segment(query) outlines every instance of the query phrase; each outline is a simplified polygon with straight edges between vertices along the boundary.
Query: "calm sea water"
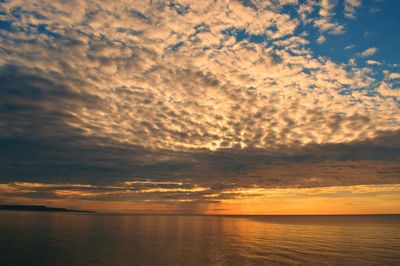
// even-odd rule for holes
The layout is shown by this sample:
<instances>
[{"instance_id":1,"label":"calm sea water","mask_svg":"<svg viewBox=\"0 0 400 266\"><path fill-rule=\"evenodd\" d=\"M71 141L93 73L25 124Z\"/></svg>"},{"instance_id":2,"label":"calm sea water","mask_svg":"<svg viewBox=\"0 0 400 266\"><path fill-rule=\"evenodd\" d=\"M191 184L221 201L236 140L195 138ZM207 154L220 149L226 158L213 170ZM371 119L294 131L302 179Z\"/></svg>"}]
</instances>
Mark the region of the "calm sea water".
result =
<instances>
[{"instance_id":1,"label":"calm sea water","mask_svg":"<svg viewBox=\"0 0 400 266\"><path fill-rule=\"evenodd\" d=\"M159 216L137 215L131 216L72 213L8 212L2 211L0 215L0 265L291 265L295 264L312 265L400 265L400 216L322 216L264 217L250 216L245 217L187 216Z\"/></svg>"}]
</instances>

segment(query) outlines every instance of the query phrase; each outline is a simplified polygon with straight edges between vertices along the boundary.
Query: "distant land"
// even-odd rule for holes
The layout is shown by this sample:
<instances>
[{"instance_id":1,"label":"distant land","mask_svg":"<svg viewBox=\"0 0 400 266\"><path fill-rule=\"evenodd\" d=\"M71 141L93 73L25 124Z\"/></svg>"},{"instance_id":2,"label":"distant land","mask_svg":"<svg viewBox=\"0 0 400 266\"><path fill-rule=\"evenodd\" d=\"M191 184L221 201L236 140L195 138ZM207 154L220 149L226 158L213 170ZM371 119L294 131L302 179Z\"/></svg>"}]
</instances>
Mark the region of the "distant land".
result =
<instances>
[{"instance_id":1,"label":"distant land","mask_svg":"<svg viewBox=\"0 0 400 266\"><path fill-rule=\"evenodd\" d=\"M0 210L9 211L31 211L50 212L77 212L92 213L92 211L89 211L75 210L64 208L59 208L49 207L41 205L0 205Z\"/></svg>"}]
</instances>

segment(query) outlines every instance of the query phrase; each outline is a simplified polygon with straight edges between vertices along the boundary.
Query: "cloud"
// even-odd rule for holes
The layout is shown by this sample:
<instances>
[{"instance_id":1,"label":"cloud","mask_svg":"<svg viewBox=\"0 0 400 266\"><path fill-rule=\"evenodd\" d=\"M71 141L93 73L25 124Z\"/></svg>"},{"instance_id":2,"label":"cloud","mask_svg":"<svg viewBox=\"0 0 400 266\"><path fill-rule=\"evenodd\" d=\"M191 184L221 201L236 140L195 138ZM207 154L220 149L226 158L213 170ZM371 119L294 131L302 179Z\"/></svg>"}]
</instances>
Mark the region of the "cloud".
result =
<instances>
[{"instance_id":1,"label":"cloud","mask_svg":"<svg viewBox=\"0 0 400 266\"><path fill-rule=\"evenodd\" d=\"M400 73L389 73L388 76L389 79L399 79L400 77Z\"/></svg>"},{"instance_id":2,"label":"cloud","mask_svg":"<svg viewBox=\"0 0 400 266\"><path fill-rule=\"evenodd\" d=\"M397 142L399 114L397 90L393 86L397 73L392 73L383 81L378 79L372 68L337 62L325 55L316 56L312 48L313 39L303 26L309 24L328 34L344 33L344 25L334 22L336 1L308 2L282 1L281 5L291 5L299 11L299 15L289 13L276 1L256 1L252 5L237 1L179 1L172 4L162 1L77 1L72 4L54 1L10 1L1 3L4 19L11 27L1 28L0 91L0 174L5 195L23 194L30 197L105 200L171 200L216 201L211 196L222 191L247 188L308 187L369 184L392 184L398 182L399 146ZM370 47L359 56L372 56L378 49ZM325 38L321 34L317 41L322 45ZM226 199L231 193L222 193Z\"/></svg>"},{"instance_id":3,"label":"cloud","mask_svg":"<svg viewBox=\"0 0 400 266\"><path fill-rule=\"evenodd\" d=\"M361 0L346 0L345 3L345 8L344 6L345 12L345 16L350 19L355 19L356 8L359 8L361 6L362 2Z\"/></svg>"},{"instance_id":4,"label":"cloud","mask_svg":"<svg viewBox=\"0 0 400 266\"><path fill-rule=\"evenodd\" d=\"M40 153L31 147L31 152L35 154L36 160L22 158L18 161L11 157L14 168L5 161L9 169L1 173L3 180L3 196L17 195L41 198L64 198L123 201L129 199L139 201L145 200L159 202L167 198L203 201L207 202L210 195L228 190L254 188L265 189L269 188L316 187L385 184L397 184L399 180L398 173L399 133L389 133L371 141L356 142L349 144L323 145L310 145L306 147L291 147L290 151L277 150L268 152L261 150L227 150L215 152L208 151L187 153L160 152L152 155L143 150L135 158L131 147L125 147L125 150L101 146L87 154L88 145L76 152L64 149L60 154L51 146L52 153ZM8 151L13 150L18 154L16 147L5 146ZM225 194L226 199L230 194Z\"/></svg>"},{"instance_id":5,"label":"cloud","mask_svg":"<svg viewBox=\"0 0 400 266\"><path fill-rule=\"evenodd\" d=\"M400 90L393 89L390 85L385 82L382 82L379 87L379 93L384 96L392 97L396 97L400 98Z\"/></svg>"},{"instance_id":6,"label":"cloud","mask_svg":"<svg viewBox=\"0 0 400 266\"><path fill-rule=\"evenodd\" d=\"M371 47L360 53L359 52L359 56L364 57L368 57L373 55L377 53L376 52L379 50L377 48L373 47Z\"/></svg>"},{"instance_id":7,"label":"cloud","mask_svg":"<svg viewBox=\"0 0 400 266\"><path fill-rule=\"evenodd\" d=\"M321 35L317 38L316 42L317 40L317 43L321 44L325 42L326 40L326 38L322 35Z\"/></svg>"},{"instance_id":8,"label":"cloud","mask_svg":"<svg viewBox=\"0 0 400 266\"><path fill-rule=\"evenodd\" d=\"M320 18L316 19L314 22L314 26L318 28L320 32L324 32L335 35L340 35L345 33L345 27L344 25L334 21L335 14L334 10L339 1L336 0L323 0L319 2L319 12Z\"/></svg>"},{"instance_id":9,"label":"cloud","mask_svg":"<svg viewBox=\"0 0 400 266\"><path fill-rule=\"evenodd\" d=\"M349 50L354 48L356 46L353 44L351 45L349 45L344 48L345 50Z\"/></svg>"},{"instance_id":10,"label":"cloud","mask_svg":"<svg viewBox=\"0 0 400 266\"><path fill-rule=\"evenodd\" d=\"M381 65L381 63L377 61L373 60L367 60L366 63L370 65Z\"/></svg>"}]
</instances>

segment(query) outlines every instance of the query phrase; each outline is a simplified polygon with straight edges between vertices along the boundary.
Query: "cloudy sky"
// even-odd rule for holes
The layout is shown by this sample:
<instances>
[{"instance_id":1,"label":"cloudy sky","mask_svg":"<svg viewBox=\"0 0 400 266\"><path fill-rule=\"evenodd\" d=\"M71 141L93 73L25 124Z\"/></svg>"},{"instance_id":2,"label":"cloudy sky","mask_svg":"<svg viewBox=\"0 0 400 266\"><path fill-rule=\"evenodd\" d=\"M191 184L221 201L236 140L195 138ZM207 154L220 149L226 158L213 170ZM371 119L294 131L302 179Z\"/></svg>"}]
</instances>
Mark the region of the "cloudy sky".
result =
<instances>
[{"instance_id":1,"label":"cloudy sky","mask_svg":"<svg viewBox=\"0 0 400 266\"><path fill-rule=\"evenodd\" d=\"M400 213L400 17L398 0L201 0L117 0L0 0L0 203L38 204L111 212L169 212L233 214L392 213Z\"/></svg>"}]
</instances>

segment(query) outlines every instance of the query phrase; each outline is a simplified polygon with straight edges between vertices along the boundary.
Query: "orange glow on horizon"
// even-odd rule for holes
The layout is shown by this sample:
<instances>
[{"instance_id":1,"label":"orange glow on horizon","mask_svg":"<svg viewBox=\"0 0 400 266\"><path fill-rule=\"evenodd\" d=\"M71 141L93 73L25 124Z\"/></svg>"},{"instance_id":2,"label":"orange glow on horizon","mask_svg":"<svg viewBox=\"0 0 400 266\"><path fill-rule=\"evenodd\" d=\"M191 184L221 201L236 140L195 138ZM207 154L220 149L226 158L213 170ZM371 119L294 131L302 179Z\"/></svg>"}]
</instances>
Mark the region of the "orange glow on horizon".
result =
<instances>
[{"instance_id":1,"label":"orange glow on horizon","mask_svg":"<svg viewBox=\"0 0 400 266\"><path fill-rule=\"evenodd\" d=\"M90 198L90 193L69 191L63 191L65 197L54 199L37 199L20 196L2 200L15 204L38 204L50 206L110 213L173 213L227 215L286 215L341 214L391 214L400 213L400 185L361 185L359 186L337 187L305 188L270 189L262 188L253 188L229 190L224 191L219 194L209 194L205 201L191 199L189 194L187 198L173 199L122 200L95 200ZM183 190L187 193L203 192L204 188ZM230 194L232 198L224 199L217 199L223 194ZM153 192L164 193L171 190L157 189ZM142 193L151 193L147 190ZM206 201L211 199L216 201ZM82 198L73 198L75 196Z\"/></svg>"}]
</instances>

